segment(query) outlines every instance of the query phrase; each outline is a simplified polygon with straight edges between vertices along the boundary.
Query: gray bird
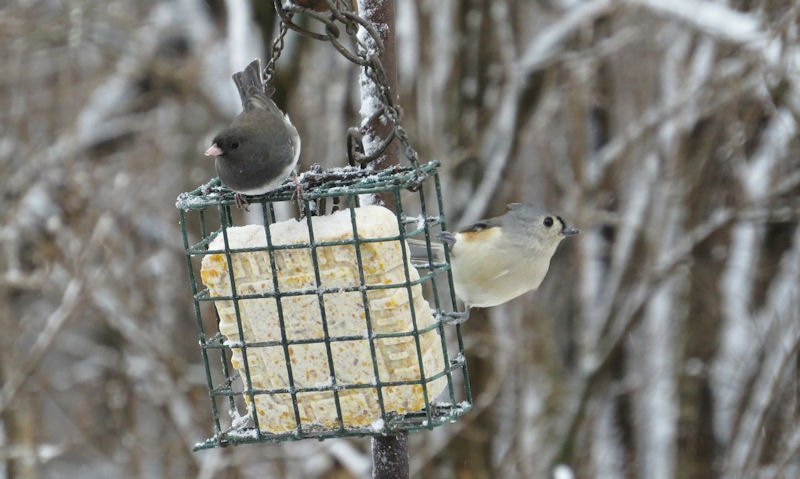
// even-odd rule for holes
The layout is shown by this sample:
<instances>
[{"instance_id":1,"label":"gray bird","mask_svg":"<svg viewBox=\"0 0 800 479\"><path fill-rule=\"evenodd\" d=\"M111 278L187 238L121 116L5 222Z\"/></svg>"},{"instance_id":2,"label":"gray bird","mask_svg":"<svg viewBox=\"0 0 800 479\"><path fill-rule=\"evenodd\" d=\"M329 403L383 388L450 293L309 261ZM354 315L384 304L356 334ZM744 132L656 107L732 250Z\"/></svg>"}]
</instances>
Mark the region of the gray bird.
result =
<instances>
[{"instance_id":1,"label":"gray bird","mask_svg":"<svg viewBox=\"0 0 800 479\"><path fill-rule=\"evenodd\" d=\"M290 121L288 115L283 114L267 94L262 78L260 61L256 59L242 71L234 74L233 79L237 87L242 102L243 110L231 123L228 127L215 136L205 155L214 157L216 170L223 185L236 192L237 205L241 205L244 199L242 195L258 195L263 194L281 184L295 168L300 152L300 139L297 131Z\"/></svg>"},{"instance_id":2,"label":"gray bird","mask_svg":"<svg viewBox=\"0 0 800 479\"><path fill-rule=\"evenodd\" d=\"M489 307L501 304L539 287L549 268L550 260L561 240L568 236L580 234L580 230L568 226L562 218L532 205L510 203L508 212L501 216L477 222L455 233L443 232L438 236L441 241L449 245L453 280L456 295L469 307ZM425 243L414 239L410 244L413 250L411 255L416 259L428 257L420 253L420 246ZM438 250L442 245L433 245Z\"/></svg>"}]
</instances>

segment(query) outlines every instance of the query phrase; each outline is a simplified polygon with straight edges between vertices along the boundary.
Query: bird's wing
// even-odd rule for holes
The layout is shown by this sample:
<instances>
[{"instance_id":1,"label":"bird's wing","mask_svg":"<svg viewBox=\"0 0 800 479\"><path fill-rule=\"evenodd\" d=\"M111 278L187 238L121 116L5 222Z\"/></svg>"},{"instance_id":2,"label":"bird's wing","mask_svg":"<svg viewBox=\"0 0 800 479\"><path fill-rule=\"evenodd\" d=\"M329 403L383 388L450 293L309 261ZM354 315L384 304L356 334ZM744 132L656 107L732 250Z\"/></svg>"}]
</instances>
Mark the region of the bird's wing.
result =
<instances>
[{"instance_id":1,"label":"bird's wing","mask_svg":"<svg viewBox=\"0 0 800 479\"><path fill-rule=\"evenodd\" d=\"M484 230L501 226L501 218L493 218L478 221L459 230L459 233L466 233L479 232Z\"/></svg>"},{"instance_id":2,"label":"bird's wing","mask_svg":"<svg viewBox=\"0 0 800 479\"><path fill-rule=\"evenodd\" d=\"M244 103L244 110L249 111L258 109L267 110L274 114L276 118L283 120L284 115L262 89L250 87L247 91L247 97Z\"/></svg>"},{"instance_id":3,"label":"bird's wing","mask_svg":"<svg viewBox=\"0 0 800 479\"><path fill-rule=\"evenodd\" d=\"M489 280L492 281L493 281L498 279L510 273L511 271L511 269L505 269L501 271L496 275Z\"/></svg>"}]
</instances>

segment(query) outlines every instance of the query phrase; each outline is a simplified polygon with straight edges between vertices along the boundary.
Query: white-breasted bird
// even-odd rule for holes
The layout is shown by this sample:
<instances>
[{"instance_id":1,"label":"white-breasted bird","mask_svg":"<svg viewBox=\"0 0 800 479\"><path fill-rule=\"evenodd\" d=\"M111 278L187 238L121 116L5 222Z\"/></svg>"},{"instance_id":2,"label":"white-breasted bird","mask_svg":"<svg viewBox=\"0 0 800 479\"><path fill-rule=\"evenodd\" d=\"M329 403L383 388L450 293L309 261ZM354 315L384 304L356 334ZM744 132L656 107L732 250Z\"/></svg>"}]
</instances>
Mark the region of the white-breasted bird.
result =
<instances>
[{"instance_id":1,"label":"white-breasted bird","mask_svg":"<svg viewBox=\"0 0 800 479\"><path fill-rule=\"evenodd\" d=\"M243 111L227 127L214 137L212 144L204 154L215 158L215 167L223 185L236 192L237 205L244 203L243 195L261 195L280 185L293 171L299 158L301 142L297 131L289 119L275 104L267 93L263 82L260 60L254 60L243 70L232 75L242 101Z\"/></svg>"},{"instance_id":2,"label":"white-breasted bird","mask_svg":"<svg viewBox=\"0 0 800 479\"><path fill-rule=\"evenodd\" d=\"M579 230L570 226L559 216L532 205L515 203L509 205L509 211L501 216L476 222L454 233L444 231L438 236L441 241L449 245L452 273L456 295L469 307L491 307L507 302L529 291L537 289L542 282L549 268L550 261L560 242L566 237L579 234ZM411 244L416 259L425 258L424 242L414 239ZM442 245L434 245L440 258Z\"/></svg>"}]
</instances>

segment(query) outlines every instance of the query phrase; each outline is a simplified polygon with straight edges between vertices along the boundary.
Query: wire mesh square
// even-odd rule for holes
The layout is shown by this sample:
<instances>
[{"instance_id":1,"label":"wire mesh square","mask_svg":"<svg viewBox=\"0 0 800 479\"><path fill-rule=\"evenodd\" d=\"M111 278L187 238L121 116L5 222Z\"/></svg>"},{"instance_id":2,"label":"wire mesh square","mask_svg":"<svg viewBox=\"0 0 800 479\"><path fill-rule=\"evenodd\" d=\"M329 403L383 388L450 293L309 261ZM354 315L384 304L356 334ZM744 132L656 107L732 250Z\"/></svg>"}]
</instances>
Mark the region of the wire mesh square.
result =
<instances>
[{"instance_id":1,"label":"wire mesh square","mask_svg":"<svg viewBox=\"0 0 800 479\"><path fill-rule=\"evenodd\" d=\"M352 436L382 435L430 429L458 418L470 410L472 403L459 320L462 316L454 297L448 250L434 243L435 236L446 228L436 161L416 167L396 167L378 171L349 168L328 171L314 170L302 176L302 200L294 202L294 185L290 183L266 195L251 198L250 208L259 212L264 225L244 226L246 216L234 206L234 195L215 181L177 198L201 350L211 402L214 436L194 446L199 449L247 443ZM376 208L359 206L363 194L378 194L393 212L384 223L392 223L390 230L372 234L366 219ZM346 234L328 238L321 227L334 219L348 222ZM276 211L289 210L298 204L305 216L300 220L277 221ZM282 233L303 226L302 240L283 241ZM337 214L321 216L329 202L336 204ZM244 234L257 235L257 242L239 243ZM350 273L337 276L331 272L339 266ZM436 201L426 201L426 195L435 195ZM383 267L392 273L379 274Z\"/></svg>"}]
</instances>

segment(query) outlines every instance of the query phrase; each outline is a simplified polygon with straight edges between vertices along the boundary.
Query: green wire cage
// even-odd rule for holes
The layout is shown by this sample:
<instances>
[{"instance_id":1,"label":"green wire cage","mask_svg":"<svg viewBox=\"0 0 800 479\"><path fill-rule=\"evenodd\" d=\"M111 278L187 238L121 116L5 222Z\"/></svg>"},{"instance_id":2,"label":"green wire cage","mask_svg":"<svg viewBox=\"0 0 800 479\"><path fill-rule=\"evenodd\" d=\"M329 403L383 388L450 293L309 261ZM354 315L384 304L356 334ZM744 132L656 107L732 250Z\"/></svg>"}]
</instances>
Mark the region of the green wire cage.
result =
<instances>
[{"instance_id":1,"label":"green wire cage","mask_svg":"<svg viewBox=\"0 0 800 479\"><path fill-rule=\"evenodd\" d=\"M302 193L298 199L292 181L263 196L251 197L247 216L236 207L234 195L215 180L177 198L202 357L211 405L213 436L195 445L195 450L239 444L357 436L382 436L429 429L451 422L471 409L472 402L460 324L466 314L459 310L453 291L449 252L434 240L446 228L437 161L417 166L397 166L378 171L350 167L328 171L315 169L300 176ZM379 195L387 207L384 225L371 233L363 212L377 209L359 205L364 195ZM331 239L321 227L335 220L340 235ZM276 213L299 210L301 219L276 220ZM248 243L236 243L243 229L257 239ZM334 256L348 274L335 275ZM293 238L283 238L288 230L294 231ZM337 212L325 215L327 205ZM426 194L435 195L435 201L427 201Z\"/></svg>"}]
</instances>

